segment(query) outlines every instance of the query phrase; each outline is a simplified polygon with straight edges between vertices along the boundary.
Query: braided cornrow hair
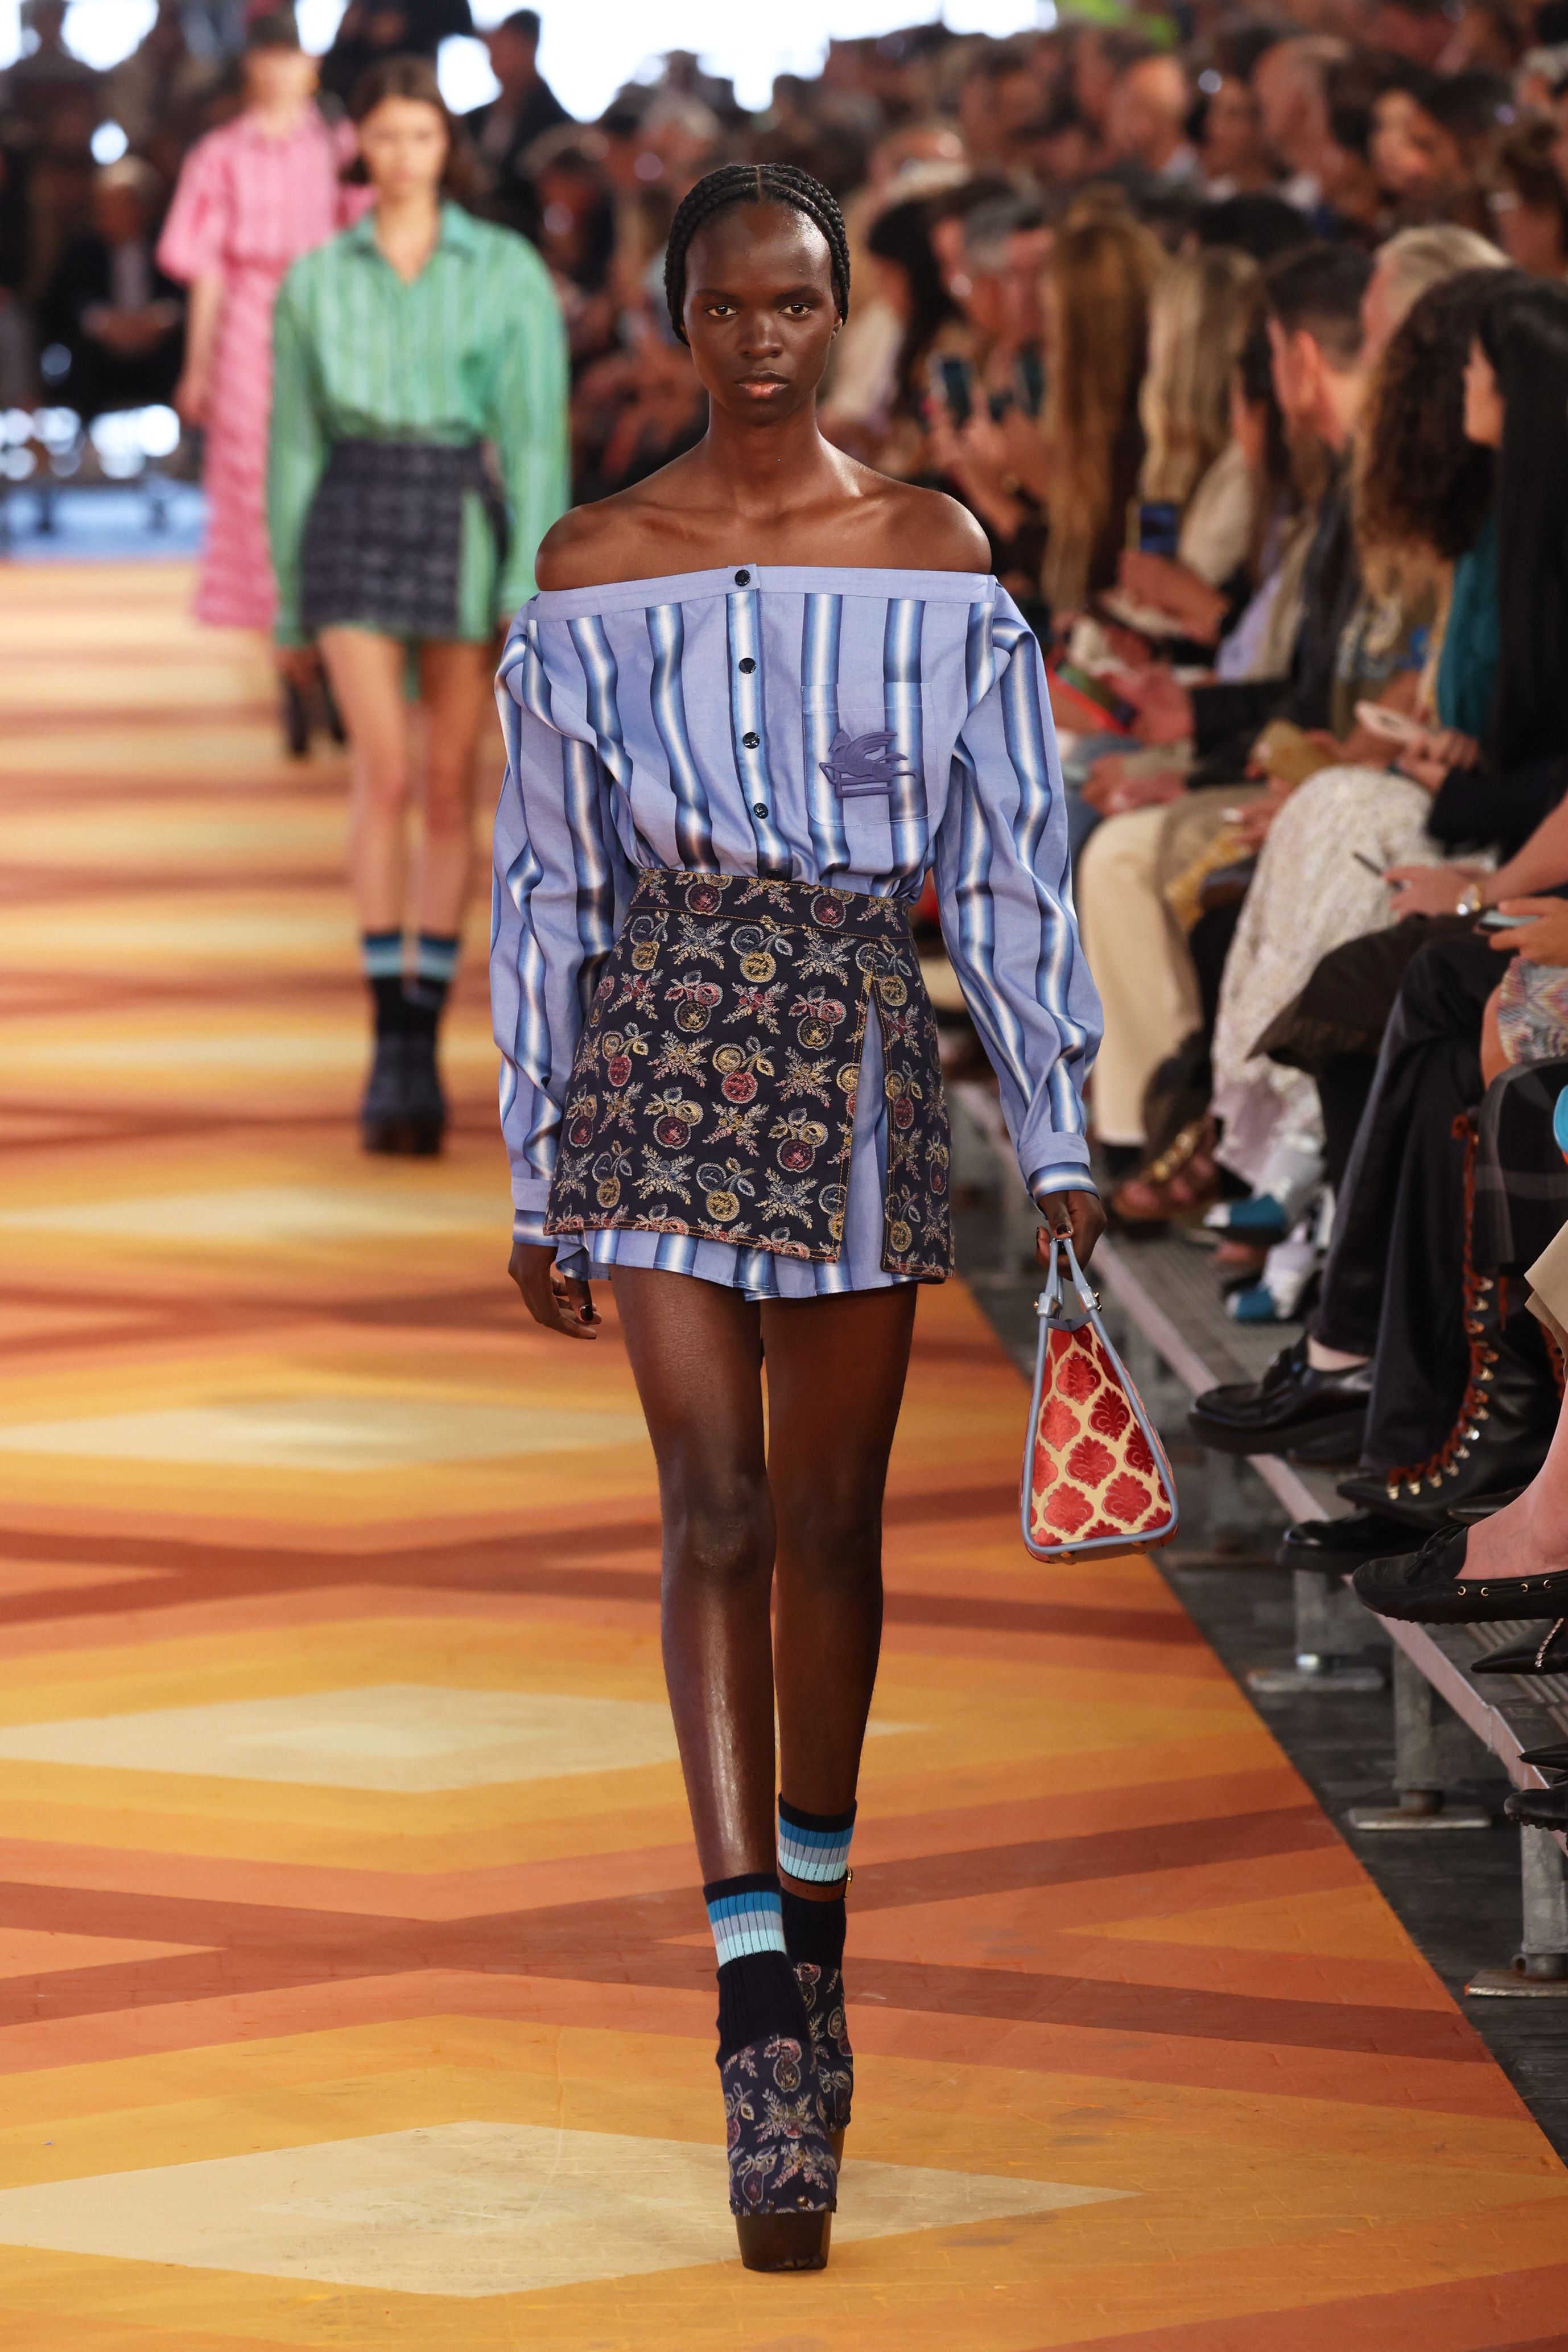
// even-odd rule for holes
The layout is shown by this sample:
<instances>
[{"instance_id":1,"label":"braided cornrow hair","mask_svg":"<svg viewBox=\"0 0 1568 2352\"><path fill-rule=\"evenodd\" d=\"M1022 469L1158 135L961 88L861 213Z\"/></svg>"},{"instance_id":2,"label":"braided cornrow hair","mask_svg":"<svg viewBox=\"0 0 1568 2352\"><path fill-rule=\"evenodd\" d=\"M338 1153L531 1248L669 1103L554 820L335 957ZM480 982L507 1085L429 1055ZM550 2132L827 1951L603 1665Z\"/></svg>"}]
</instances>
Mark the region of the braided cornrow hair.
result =
<instances>
[{"instance_id":1,"label":"braided cornrow hair","mask_svg":"<svg viewBox=\"0 0 1568 2352\"><path fill-rule=\"evenodd\" d=\"M731 163L719 167L698 181L677 207L668 236L665 264L665 288L672 328L683 342L687 340L682 321L688 252L696 232L723 210L742 204L774 203L793 208L813 223L822 234L829 248L833 293L840 318L847 319L850 268L848 244L838 202L826 186L804 170L782 163Z\"/></svg>"}]
</instances>

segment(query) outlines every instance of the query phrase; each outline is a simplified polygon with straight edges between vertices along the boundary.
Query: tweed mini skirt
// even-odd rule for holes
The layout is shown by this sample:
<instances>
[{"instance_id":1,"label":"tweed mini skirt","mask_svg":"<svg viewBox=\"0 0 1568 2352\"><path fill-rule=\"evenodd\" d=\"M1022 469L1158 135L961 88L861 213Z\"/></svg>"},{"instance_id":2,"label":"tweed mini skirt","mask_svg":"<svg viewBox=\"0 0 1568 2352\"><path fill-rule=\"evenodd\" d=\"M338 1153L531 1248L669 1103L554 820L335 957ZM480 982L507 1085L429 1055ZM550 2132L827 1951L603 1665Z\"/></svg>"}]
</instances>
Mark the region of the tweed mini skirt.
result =
<instances>
[{"instance_id":1,"label":"tweed mini skirt","mask_svg":"<svg viewBox=\"0 0 1568 2352\"><path fill-rule=\"evenodd\" d=\"M543 1230L561 1236L616 1228L697 1237L803 1259L837 1262L843 1248L851 1141L868 1023L878 1022L889 1119L881 1265L900 1278L943 1279L951 1270L950 1147L933 1016L922 983L907 908L900 902L808 883L653 868L640 874L622 930L600 970L574 1061Z\"/></svg>"},{"instance_id":2,"label":"tweed mini skirt","mask_svg":"<svg viewBox=\"0 0 1568 2352\"><path fill-rule=\"evenodd\" d=\"M499 562L507 537L506 509L486 467L481 445L346 438L334 443L308 517L301 550L300 611L308 628L354 623L397 637L447 641L461 636L465 501L477 497L495 538Z\"/></svg>"}]
</instances>

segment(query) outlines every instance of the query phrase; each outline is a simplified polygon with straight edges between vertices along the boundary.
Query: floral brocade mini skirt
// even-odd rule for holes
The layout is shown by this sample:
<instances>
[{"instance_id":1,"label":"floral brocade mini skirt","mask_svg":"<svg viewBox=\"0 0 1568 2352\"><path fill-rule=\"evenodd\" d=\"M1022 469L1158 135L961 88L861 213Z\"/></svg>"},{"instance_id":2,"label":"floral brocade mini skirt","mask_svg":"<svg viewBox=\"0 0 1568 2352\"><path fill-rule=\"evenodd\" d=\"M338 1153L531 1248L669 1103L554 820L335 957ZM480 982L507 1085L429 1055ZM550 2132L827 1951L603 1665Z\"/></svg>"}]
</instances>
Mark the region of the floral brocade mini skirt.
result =
<instances>
[{"instance_id":1,"label":"floral brocade mini skirt","mask_svg":"<svg viewBox=\"0 0 1568 2352\"><path fill-rule=\"evenodd\" d=\"M653 868L640 874L623 929L601 969L574 1064L544 1230L558 1236L616 1228L700 1238L812 1261L837 1262L843 1249L850 1157L868 1021L878 1021L887 1110L882 1267L896 1277L941 1280L951 1271L950 1148L933 1014L924 990L907 908L900 902L803 882Z\"/></svg>"}]
</instances>

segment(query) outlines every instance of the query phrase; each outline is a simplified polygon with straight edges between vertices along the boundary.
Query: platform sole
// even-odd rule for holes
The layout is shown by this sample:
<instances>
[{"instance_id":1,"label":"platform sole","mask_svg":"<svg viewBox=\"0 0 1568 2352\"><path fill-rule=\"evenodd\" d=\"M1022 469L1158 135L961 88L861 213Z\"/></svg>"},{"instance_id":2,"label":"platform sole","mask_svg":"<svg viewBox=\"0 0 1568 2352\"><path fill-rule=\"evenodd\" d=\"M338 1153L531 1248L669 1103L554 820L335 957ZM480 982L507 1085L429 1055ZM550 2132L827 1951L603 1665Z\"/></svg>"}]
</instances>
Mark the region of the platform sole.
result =
<instances>
[{"instance_id":1,"label":"platform sole","mask_svg":"<svg viewBox=\"0 0 1568 2352\"><path fill-rule=\"evenodd\" d=\"M382 1156L410 1156L419 1151L415 1133L405 1119L362 1121L362 1145L366 1153Z\"/></svg>"},{"instance_id":2,"label":"platform sole","mask_svg":"<svg viewBox=\"0 0 1568 2352\"><path fill-rule=\"evenodd\" d=\"M831 2211L788 2211L734 2217L742 2266L756 2272L811 2271L824 2269L827 2263L833 2218Z\"/></svg>"}]
</instances>

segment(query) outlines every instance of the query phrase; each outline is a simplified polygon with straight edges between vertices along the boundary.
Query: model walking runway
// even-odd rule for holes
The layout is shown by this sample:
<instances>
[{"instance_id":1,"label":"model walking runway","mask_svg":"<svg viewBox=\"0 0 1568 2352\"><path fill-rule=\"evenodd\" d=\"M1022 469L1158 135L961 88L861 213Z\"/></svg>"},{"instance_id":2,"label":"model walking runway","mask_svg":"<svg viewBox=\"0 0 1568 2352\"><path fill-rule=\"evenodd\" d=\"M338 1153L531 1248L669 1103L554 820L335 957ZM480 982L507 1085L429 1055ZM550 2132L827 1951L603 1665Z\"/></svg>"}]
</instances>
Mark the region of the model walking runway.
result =
<instances>
[{"instance_id":1,"label":"model walking runway","mask_svg":"<svg viewBox=\"0 0 1568 2352\"><path fill-rule=\"evenodd\" d=\"M923 1289L888 1498L886 1628L854 1858L856 2112L826 2273L760 2281L737 2263L714 2125L712 1960L659 1664L656 1477L617 1326L574 1349L498 1309L493 1057L480 992L459 988L448 1049L457 1118L447 1159L367 1163L341 1112L363 1045L342 886L341 763L279 758L261 657L188 623L189 574L177 567L0 572L0 853L13 885L0 954L0 2340L25 2352L350 2347L350 2352L750 2352L805 2334L834 2352L1307 2352L1551 2343L1568 2294L1563 2174L1507 2084L1151 1567L1043 1572L1019 1554L1015 1486L1026 1391L960 1284Z\"/></svg>"}]
</instances>

